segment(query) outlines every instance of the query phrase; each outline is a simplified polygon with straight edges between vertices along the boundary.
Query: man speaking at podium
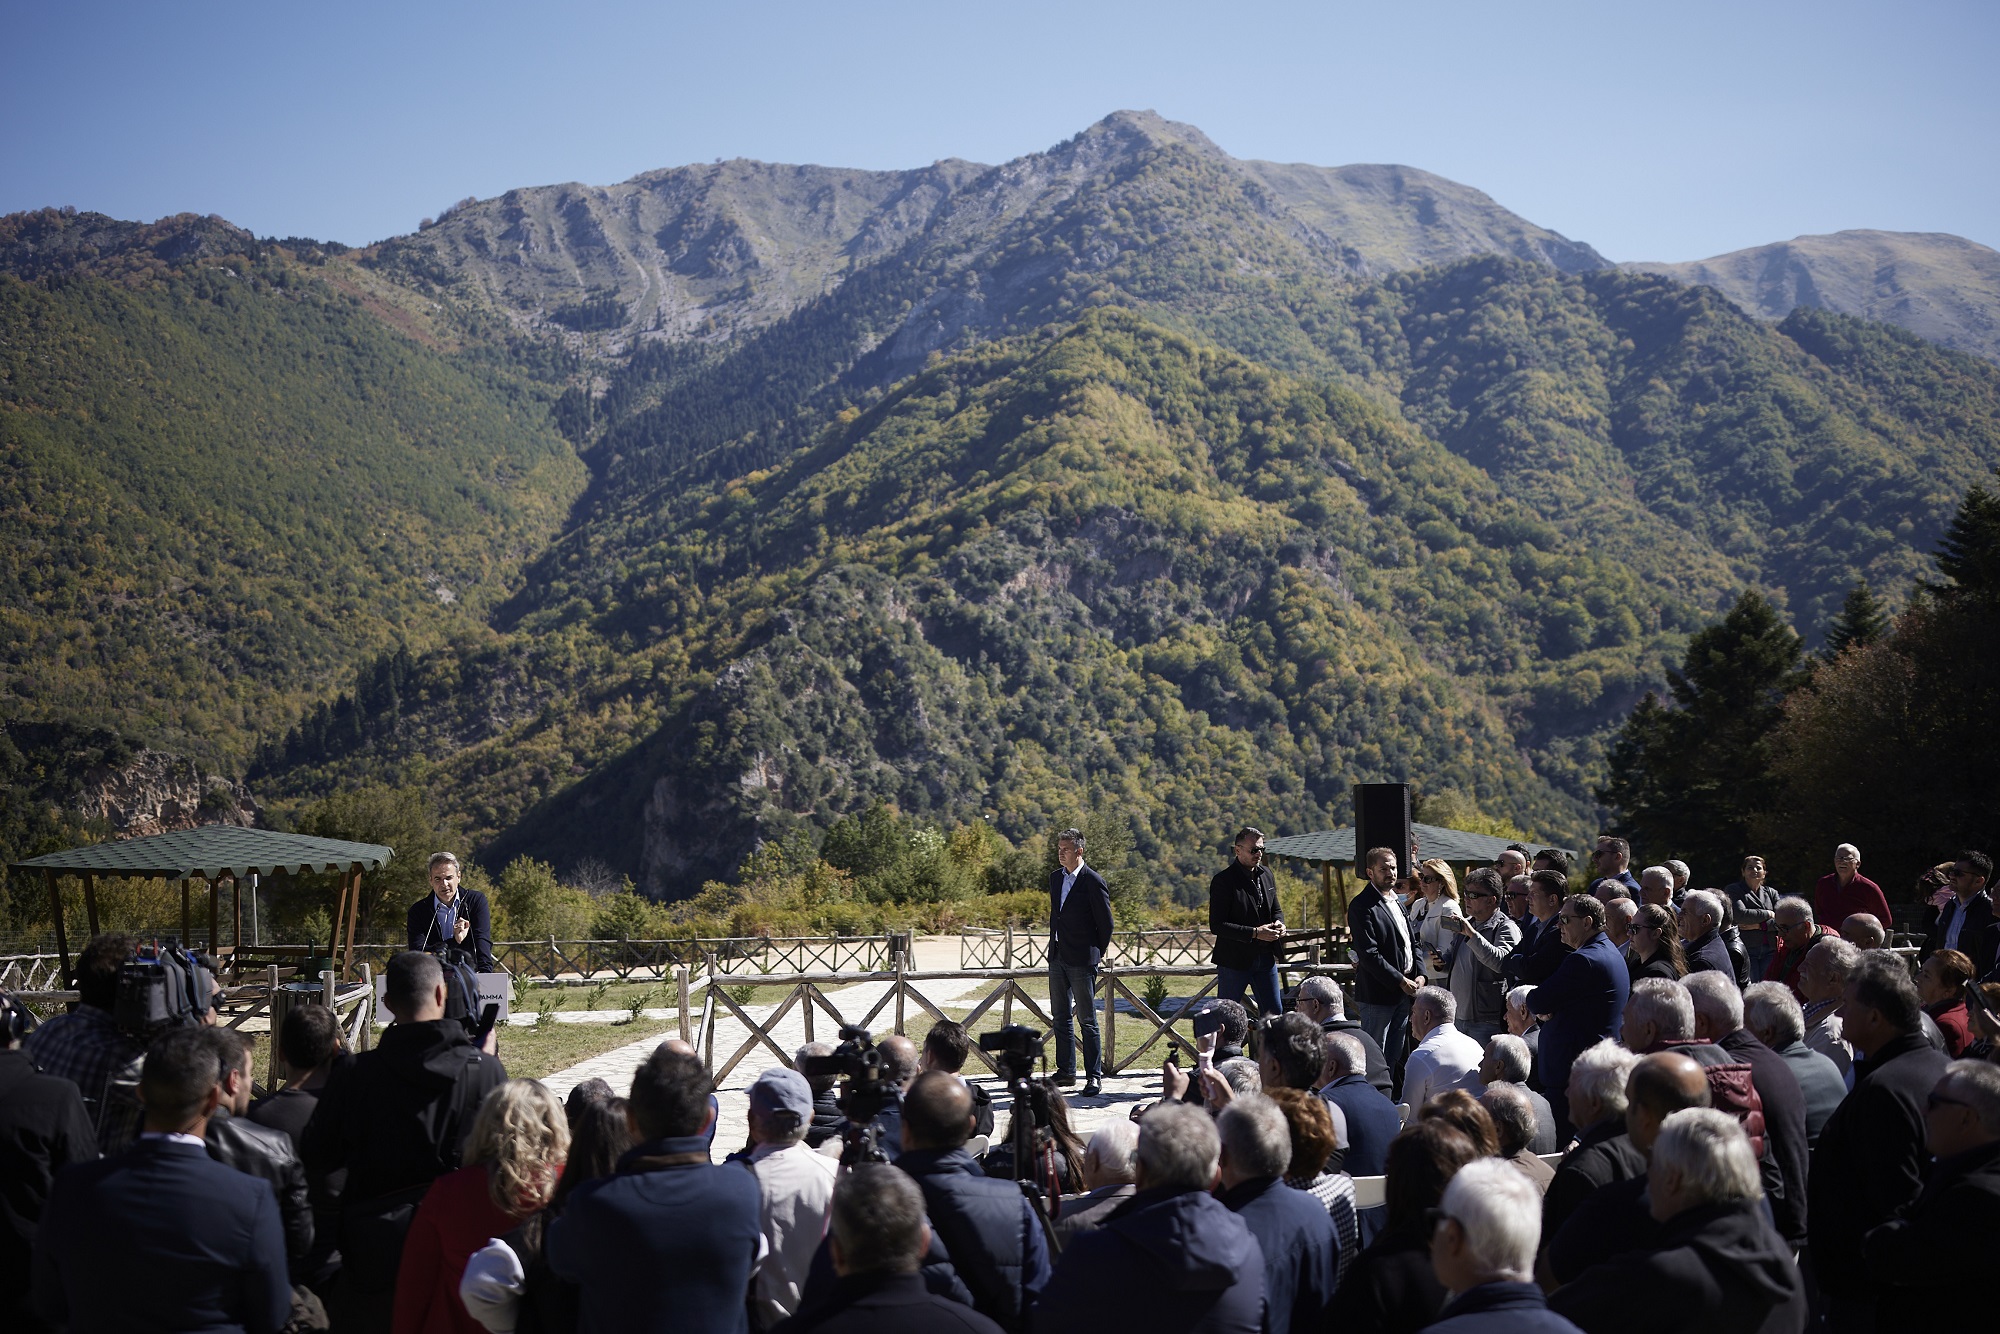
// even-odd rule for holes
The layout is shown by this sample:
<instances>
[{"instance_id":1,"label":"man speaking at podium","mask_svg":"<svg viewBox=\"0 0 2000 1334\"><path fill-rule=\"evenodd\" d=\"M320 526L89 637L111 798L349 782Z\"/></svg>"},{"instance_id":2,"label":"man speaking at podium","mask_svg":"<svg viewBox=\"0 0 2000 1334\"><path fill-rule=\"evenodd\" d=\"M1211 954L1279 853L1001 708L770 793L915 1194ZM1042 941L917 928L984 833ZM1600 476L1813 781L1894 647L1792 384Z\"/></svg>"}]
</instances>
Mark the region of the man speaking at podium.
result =
<instances>
[{"instance_id":1,"label":"man speaking at podium","mask_svg":"<svg viewBox=\"0 0 2000 1334\"><path fill-rule=\"evenodd\" d=\"M410 907L407 920L409 949L441 956L449 963L470 963L477 973L497 972L492 950L490 908L486 896L481 891L460 888L461 865L453 853L437 852L429 859L430 894Z\"/></svg>"}]
</instances>

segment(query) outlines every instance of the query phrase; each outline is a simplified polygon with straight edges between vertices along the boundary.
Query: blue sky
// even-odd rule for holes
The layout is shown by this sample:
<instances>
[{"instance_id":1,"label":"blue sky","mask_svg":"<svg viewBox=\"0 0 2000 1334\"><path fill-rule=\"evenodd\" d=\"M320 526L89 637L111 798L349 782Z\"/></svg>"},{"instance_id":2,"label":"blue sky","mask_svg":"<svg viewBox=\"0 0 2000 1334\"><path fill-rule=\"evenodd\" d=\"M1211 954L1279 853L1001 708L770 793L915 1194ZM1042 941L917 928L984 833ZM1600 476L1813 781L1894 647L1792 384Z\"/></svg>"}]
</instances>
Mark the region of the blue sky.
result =
<instances>
[{"instance_id":1,"label":"blue sky","mask_svg":"<svg viewBox=\"0 0 2000 1334\"><path fill-rule=\"evenodd\" d=\"M1401 162L1480 187L1517 212L1623 260L1695 258L1808 233L1860 227L1954 232L2000 248L2000 3L1657 3L1101 4L645 4L630 0L302 5L0 0L0 212L62 203L142 220L182 211L220 214L263 235L313 235L359 244L408 230L455 199L557 181L613 182L652 168L728 156L892 169L952 156L993 163L1049 146L1118 108L1149 108L1198 126L1236 156L1319 163Z\"/></svg>"}]
</instances>

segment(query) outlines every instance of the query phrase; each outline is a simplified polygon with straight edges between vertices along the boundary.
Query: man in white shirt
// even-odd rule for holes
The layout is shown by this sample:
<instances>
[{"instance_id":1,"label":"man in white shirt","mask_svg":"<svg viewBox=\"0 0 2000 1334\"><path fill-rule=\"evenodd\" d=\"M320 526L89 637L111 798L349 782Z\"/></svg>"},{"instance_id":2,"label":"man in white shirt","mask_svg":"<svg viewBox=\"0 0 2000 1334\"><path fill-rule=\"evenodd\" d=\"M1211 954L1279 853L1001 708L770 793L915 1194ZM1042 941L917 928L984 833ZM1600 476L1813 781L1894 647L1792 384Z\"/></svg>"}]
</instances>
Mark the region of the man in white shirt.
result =
<instances>
[{"instance_id":1,"label":"man in white shirt","mask_svg":"<svg viewBox=\"0 0 2000 1334\"><path fill-rule=\"evenodd\" d=\"M1435 986L1425 986L1416 993L1411 1010L1411 1034L1417 1043L1406 1064L1401 1098L1416 1113L1430 1097L1452 1089L1463 1088L1478 1092L1478 1070L1484 1054L1478 1043L1455 1027L1456 1003L1451 991Z\"/></svg>"},{"instance_id":2,"label":"man in white shirt","mask_svg":"<svg viewBox=\"0 0 2000 1334\"><path fill-rule=\"evenodd\" d=\"M815 1251L821 1242L838 1172L837 1163L807 1147L804 1137L813 1117L813 1094L809 1081L796 1071L778 1067L762 1073L749 1090L749 1132L755 1146L748 1160L761 1194L761 1227L767 1251L752 1278L750 1307L756 1329L769 1329L796 1313Z\"/></svg>"}]
</instances>

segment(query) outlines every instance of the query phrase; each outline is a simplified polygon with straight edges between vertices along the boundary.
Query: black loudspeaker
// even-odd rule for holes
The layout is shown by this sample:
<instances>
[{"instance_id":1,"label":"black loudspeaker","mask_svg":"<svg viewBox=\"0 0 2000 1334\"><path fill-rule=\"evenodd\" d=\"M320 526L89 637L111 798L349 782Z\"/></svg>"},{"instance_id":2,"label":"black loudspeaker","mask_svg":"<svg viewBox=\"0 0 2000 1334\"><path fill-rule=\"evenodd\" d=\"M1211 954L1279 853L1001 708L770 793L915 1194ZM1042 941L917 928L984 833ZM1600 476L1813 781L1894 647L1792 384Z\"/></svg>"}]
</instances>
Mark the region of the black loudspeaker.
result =
<instances>
[{"instance_id":1,"label":"black loudspeaker","mask_svg":"<svg viewBox=\"0 0 2000 1334\"><path fill-rule=\"evenodd\" d=\"M1400 877L1414 874L1415 860L1412 852L1413 836L1409 784L1378 783L1355 785L1355 861L1357 873L1365 872L1365 858L1368 851L1377 847L1388 847L1396 852Z\"/></svg>"}]
</instances>

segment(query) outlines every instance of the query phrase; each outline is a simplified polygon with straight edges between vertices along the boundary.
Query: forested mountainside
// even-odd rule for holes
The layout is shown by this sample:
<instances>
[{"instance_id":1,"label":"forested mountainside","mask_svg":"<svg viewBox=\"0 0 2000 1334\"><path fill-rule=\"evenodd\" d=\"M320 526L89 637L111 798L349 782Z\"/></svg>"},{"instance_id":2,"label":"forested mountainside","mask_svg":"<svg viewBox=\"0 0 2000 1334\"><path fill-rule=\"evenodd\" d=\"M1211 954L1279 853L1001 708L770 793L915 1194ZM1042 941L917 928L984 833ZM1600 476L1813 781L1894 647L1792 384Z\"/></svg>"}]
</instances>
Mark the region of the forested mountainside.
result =
<instances>
[{"instance_id":1,"label":"forested mountainside","mask_svg":"<svg viewBox=\"0 0 2000 1334\"><path fill-rule=\"evenodd\" d=\"M1121 113L1052 150L991 169L954 161L900 174L726 163L654 173L606 190L555 186L462 205L417 234L365 249L253 239L215 218L141 225L51 212L0 220L0 523L7 525L6 717L102 728L242 771L273 817L364 781L419 783L483 858L603 859L661 898L685 897L771 838L813 832L878 801L945 826L982 819L1015 842L1086 811L1127 825L1136 868L1183 898L1202 881L1222 830L1249 819L1277 832L1346 822L1352 782L1404 778L1569 843L1595 829L1604 739L1704 624L1755 585L1813 641L1857 579L1903 597L1960 496L2000 459L2000 368L1892 328L1806 307L1770 324L1707 288L1623 271L1466 188L1404 168L1304 168L1235 161L1187 126Z\"/></svg>"},{"instance_id":2,"label":"forested mountainside","mask_svg":"<svg viewBox=\"0 0 2000 1334\"><path fill-rule=\"evenodd\" d=\"M1635 263L1623 267L1717 288L1748 312L1776 321L1800 307L1824 309L1895 325L1946 346L2000 362L2000 252L1953 234L1853 230L1805 237L1683 263Z\"/></svg>"}]
</instances>

